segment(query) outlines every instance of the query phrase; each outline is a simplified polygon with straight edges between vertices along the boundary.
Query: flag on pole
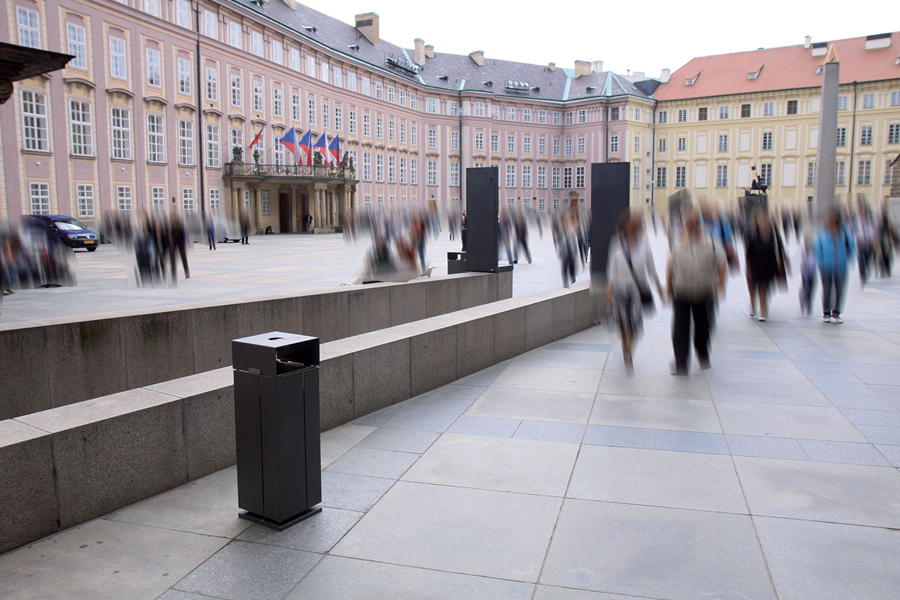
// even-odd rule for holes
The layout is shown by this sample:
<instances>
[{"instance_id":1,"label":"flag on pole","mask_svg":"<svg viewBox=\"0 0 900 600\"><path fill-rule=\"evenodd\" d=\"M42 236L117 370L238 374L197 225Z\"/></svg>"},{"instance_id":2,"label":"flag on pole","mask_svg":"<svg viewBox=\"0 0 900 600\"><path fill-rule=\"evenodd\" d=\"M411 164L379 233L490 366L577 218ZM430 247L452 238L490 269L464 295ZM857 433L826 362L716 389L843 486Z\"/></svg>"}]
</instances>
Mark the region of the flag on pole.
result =
<instances>
[{"instance_id":1,"label":"flag on pole","mask_svg":"<svg viewBox=\"0 0 900 600\"><path fill-rule=\"evenodd\" d=\"M301 155L300 142L298 141L295 129L291 128L286 134L285 136L278 141L290 151L294 156L293 164L299 164Z\"/></svg>"},{"instance_id":2,"label":"flag on pole","mask_svg":"<svg viewBox=\"0 0 900 600\"><path fill-rule=\"evenodd\" d=\"M322 153L325 165L328 165L330 163L328 151L327 136L323 133L318 139L314 146L314 150Z\"/></svg>"},{"instance_id":3,"label":"flag on pole","mask_svg":"<svg viewBox=\"0 0 900 600\"><path fill-rule=\"evenodd\" d=\"M339 137L335 136L332 141L328 148L330 155L331 161L334 166L340 166L340 158Z\"/></svg>"},{"instance_id":4,"label":"flag on pole","mask_svg":"<svg viewBox=\"0 0 900 600\"><path fill-rule=\"evenodd\" d=\"M267 120L254 138L248 147L248 150L252 150L253 147L258 144L263 132L266 128L268 124Z\"/></svg>"},{"instance_id":5,"label":"flag on pole","mask_svg":"<svg viewBox=\"0 0 900 600\"><path fill-rule=\"evenodd\" d=\"M308 130L297 144L299 148L299 155L298 164L303 165L312 165L312 148L311 131Z\"/></svg>"}]
</instances>

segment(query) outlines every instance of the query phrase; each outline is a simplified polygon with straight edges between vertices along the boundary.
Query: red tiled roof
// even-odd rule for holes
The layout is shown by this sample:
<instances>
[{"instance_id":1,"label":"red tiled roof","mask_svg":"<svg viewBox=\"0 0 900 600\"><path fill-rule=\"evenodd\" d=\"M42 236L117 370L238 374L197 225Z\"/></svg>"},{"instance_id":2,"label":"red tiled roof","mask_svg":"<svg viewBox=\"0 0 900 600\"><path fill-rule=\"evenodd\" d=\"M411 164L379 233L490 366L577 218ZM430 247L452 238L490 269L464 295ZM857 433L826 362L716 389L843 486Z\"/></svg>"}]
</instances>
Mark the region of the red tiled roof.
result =
<instances>
[{"instance_id":1,"label":"red tiled roof","mask_svg":"<svg viewBox=\"0 0 900 600\"><path fill-rule=\"evenodd\" d=\"M801 45L694 58L671 75L669 82L659 86L654 95L660 101L815 87L821 86L821 75L816 73L817 67L824 62L825 55L812 56L813 47L806 49ZM900 32L891 33L890 47L866 50L866 36L830 42L834 44L840 61L840 84L900 78L900 65L895 64L900 56ZM686 87L685 82L699 74L694 84ZM748 74L760 71L756 79L748 79Z\"/></svg>"}]
</instances>

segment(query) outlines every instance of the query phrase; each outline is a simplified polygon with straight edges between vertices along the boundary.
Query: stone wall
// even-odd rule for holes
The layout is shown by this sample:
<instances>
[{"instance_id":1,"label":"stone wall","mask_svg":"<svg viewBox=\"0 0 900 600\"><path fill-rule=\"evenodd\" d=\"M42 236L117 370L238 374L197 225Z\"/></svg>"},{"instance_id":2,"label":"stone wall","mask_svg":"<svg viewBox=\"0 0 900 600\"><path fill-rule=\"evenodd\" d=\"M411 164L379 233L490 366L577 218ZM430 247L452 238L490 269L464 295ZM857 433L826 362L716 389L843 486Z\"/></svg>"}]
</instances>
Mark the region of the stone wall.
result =
<instances>
[{"instance_id":1,"label":"stone wall","mask_svg":"<svg viewBox=\"0 0 900 600\"><path fill-rule=\"evenodd\" d=\"M220 303L191 305L174 310L130 311L87 320L67 319L0 326L0 370L4 375L4 385L0 387L0 420L11 418L231 365L231 340L271 330L299 332L318 337L324 343L512 297L512 272L495 274L472 273L393 284L373 284L291 297L273 297L232 304Z\"/></svg>"},{"instance_id":2,"label":"stone wall","mask_svg":"<svg viewBox=\"0 0 900 600\"><path fill-rule=\"evenodd\" d=\"M0 422L0 553L179 486L235 463L233 376L230 366L147 386ZM440 386L593 325L590 297L585 282L569 290L549 291L501 301L322 344L320 374L321 430L326 430Z\"/></svg>"}]
</instances>

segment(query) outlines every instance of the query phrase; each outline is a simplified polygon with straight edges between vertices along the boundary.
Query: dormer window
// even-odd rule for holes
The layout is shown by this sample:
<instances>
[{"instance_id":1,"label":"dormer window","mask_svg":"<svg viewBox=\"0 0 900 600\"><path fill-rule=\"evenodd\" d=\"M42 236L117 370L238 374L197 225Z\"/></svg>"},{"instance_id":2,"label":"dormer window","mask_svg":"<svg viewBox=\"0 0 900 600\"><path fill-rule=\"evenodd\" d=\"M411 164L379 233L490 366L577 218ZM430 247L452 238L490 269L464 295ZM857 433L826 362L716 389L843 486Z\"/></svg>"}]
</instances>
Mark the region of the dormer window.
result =
<instances>
[{"instance_id":1,"label":"dormer window","mask_svg":"<svg viewBox=\"0 0 900 600\"><path fill-rule=\"evenodd\" d=\"M686 79L685 82L685 86L690 86L694 85L697 80L699 76L699 72L698 74L691 78Z\"/></svg>"},{"instance_id":2,"label":"dormer window","mask_svg":"<svg viewBox=\"0 0 900 600\"><path fill-rule=\"evenodd\" d=\"M756 70L748 73L747 79L750 80L754 80L758 78L762 70L763 66L761 66Z\"/></svg>"}]
</instances>

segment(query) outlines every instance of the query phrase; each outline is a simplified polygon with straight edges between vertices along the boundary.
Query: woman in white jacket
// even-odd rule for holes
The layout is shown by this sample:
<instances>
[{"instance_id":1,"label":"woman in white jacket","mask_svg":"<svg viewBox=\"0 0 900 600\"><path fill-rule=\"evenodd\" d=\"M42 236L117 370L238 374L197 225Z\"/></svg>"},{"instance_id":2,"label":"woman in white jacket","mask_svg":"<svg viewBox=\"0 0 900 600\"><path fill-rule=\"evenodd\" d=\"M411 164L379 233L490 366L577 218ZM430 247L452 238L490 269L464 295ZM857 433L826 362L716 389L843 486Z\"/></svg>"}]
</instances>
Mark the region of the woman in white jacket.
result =
<instances>
[{"instance_id":1,"label":"woman in white jacket","mask_svg":"<svg viewBox=\"0 0 900 600\"><path fill-rule=\"evenodd\" d=\"M607 269L607 302L610 322L615 324L620 331L626 370L633 373L632 349L635 339L639 337L643 330L643 311L653 307L653 300L650 285L651 279L662 298L662 289L651 252L645 240L643 220L639 215L626 211L620 218L616 236L611 240Z\"/></svg>"}]
</instances>

